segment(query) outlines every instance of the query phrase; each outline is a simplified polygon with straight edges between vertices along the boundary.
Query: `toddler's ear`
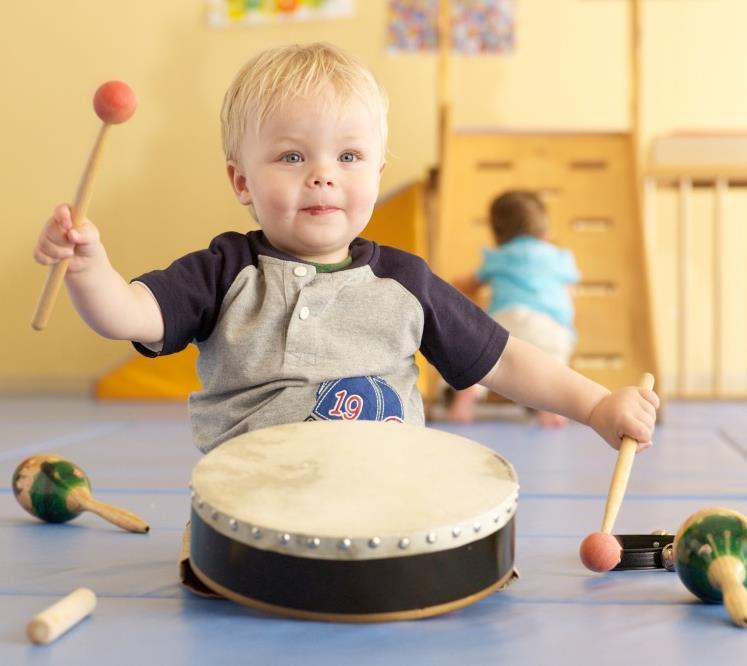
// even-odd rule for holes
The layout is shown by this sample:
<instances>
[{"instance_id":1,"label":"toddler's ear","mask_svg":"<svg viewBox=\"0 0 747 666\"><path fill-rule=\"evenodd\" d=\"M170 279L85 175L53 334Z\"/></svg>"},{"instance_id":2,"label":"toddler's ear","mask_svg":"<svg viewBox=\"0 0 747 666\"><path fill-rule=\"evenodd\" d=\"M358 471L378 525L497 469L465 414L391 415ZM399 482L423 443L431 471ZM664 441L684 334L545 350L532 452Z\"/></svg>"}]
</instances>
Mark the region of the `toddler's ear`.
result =
<instances>
[{"instance_id":1,"label":"toddler's ear","mask_svg":"<svg viewBox=\"0 0 747 666\"><path fill-rule=\"evenodd\" d=\"M239 165L232 161L228 161L226 165L228 176L236 196L240 203L244 205L250 205L252 202L251 194L247 187L246 178L243 174Z\"/></svg>"}]
</instances>

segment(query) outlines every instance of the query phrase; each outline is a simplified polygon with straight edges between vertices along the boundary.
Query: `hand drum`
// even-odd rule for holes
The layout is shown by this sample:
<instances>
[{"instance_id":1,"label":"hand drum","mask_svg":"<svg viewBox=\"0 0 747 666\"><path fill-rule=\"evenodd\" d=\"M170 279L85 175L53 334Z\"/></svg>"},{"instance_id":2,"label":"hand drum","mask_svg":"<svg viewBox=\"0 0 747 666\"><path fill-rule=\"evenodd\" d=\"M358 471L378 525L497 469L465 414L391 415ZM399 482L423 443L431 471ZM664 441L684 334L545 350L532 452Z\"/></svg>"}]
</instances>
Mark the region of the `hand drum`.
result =
<instances>
[{"instance_id":1,"label":"hand drum","mask_svg":"<svg viewBox=\"0 0 747 666\"><path fill-rule=\"evenodd\" d=\"M13 474L12 483L14 495L21 506L31 514L47 522L58 523L66 522L78 516L82 511L89 510L124 529L135 532L147 532L150 528L141 518L123 509L98 501L91 496L91 485L85 473L74 463L53 455L37 455L29 458L20 463Z\"/></svg>"},{"instance_id":2,"label":"hand drum","mask_svg":"<svg viewBox=\"0 0 747 666\"><path fill-rule=\"evenodd\" d=\"M708 508L697 512L689 517L678 530L674 543L674 554L676 571L685 586L695 595L706 602L717 603L723 601L732 620L739 626L747 626L747 571L745 567L747 560L747 517L735 511L724 508Z\"/></svg>"}]
</instances>

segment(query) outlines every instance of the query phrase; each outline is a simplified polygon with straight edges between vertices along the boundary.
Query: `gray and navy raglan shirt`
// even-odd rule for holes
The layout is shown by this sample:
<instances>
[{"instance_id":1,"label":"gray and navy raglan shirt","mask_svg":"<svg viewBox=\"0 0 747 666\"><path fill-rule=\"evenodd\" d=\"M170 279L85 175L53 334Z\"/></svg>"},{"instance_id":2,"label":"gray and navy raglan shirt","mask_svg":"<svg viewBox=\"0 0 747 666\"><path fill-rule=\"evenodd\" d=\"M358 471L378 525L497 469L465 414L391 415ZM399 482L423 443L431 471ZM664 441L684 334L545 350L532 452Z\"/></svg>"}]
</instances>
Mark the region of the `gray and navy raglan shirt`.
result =
<instances>
[{"instance_id":1,"label":"gray and navy raglan shirt","mask_svg":"<svg viewBox=\"0 0 747 666\"><path fill-rule=\"evenodd\" d=\"M199 349L197 369L202 389L190 396L189 404L195 442L204 453L234 436L263 427L306 420L357 419L404 421L420 425L424 423L423 403L416 386L418 371L414 355L419 349L455 389L465 388L481 380L494 366L507 343L508 333L474 304L430 271L426 263L415 255L360 238L350 245L351 261L345 268L332 273L317 272L315 266L274 249L261 230L247 233L228 232L215 237L208 249L188 254L163 270L152 271L135 279L150 290L160 306L165 330L162 350L157 353L136 342L134 347L147 356L175 353L193 342Z\"/></svg>"}]
</instances>

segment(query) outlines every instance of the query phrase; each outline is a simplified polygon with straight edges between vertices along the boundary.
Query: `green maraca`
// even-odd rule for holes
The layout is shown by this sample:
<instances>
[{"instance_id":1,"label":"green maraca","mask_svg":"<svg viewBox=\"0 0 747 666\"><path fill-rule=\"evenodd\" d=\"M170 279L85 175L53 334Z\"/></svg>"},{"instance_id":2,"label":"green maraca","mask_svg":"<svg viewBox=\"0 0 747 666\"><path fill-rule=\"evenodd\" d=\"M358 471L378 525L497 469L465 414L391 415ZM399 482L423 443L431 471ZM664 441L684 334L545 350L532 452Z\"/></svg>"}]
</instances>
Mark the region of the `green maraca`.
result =
<instances>
[{"instance_id":1,"label":"green maraca","mask_svg":"<svg viewBox=\"0 0 747 666\"><path fill-rule=\"evenodd\" d=\"M701 510L688 517L678 531L673 544L675 568L684 585L695 595L706 602L715 603L723 602L733 622L738 626L747 627L747 570L745 566L747 559L747 517L734 510L718 507Z\"/></svg>"},{"instance_id":2,"label":"green maraca","mask_svg":"<svg viewBox=\"0 0 747 666\"><path fill-rule=\"evenodd\" d=\"M47 522L58 523L67 522L87 510L130 532L148 533L150 527L143 519L128 511L97 500L92 497L90 483L85 473L76 465L58 456L45 454L40 454L26 459L19 464L13 474L12 483L14 494L20 505L31 514Z\"/></svg>"}]
</instances>

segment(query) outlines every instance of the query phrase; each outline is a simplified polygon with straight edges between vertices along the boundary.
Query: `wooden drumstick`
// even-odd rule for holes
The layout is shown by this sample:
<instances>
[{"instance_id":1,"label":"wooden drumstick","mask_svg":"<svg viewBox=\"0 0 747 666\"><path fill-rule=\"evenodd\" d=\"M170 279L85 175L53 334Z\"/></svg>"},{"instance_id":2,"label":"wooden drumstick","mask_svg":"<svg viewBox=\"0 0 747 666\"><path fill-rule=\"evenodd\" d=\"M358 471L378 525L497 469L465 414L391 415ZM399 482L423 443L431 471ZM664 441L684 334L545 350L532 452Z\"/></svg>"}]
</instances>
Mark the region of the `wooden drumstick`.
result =
<instances>
[{"instance_id":1,"label":"wooden drumstick","mask_svg":"<svg viewBox=\"0 0 747 666\"><path fill-rule=\"evenodd\" d=\"M624 436L618 451L618 455L611 479L604 511L601 530L588 535L581 544L579 552L583 564L590 570L599 572L608 571L615 567L620 561L621 553L621 546L612 534L613 527L623 500L630 476L638 442L631 438ZM640 388L652 390L654 385L654 377L649 373L644 373L639 383Z\"/></svg>"},{"instance_id":2,"label":"wooden drumstick","mask_svg":"<svg viewBox=\"0 0 747 666\"><path fill-rule=\"evenodd\" d=\"M111 125L124 122L132 116L136 107L136 99L130 87L121 81L111 81L101 85L95 93L93 103L96 114L103 122L96 139L80 181L72 209L72 226L77 229L85 218L92 194L94 181L97 174L104 145ZM60 288L66 274L70 259L66 258L61 260L50 269L32 319L32 329L42 331L47 325Z\"/></svg>"},{"instance_id":3,"label":"wooden drumstick","mask_svg":"<svg viewBox=\"0 0 747 666\"><path fill-rule=\"evenodd\" d=\"M87 588L79 588L32 618L27 626L27 637L36 644L46 644L53 641L75 625L92 612L96 605L96 597L93 591Z\"/></svg>"},{"instance_id":4,"label":"wooden drumstick","mask_svg":"<svg viewBox=\"0 0 747 666\"><path fill-rule=\"evenodd\" d=\"M611 534L627 488L638 443L630 437L624 436L622 440L618 453L616 464L612 475L604 512L601 531L605 533ZM639 384L640 388L652 390L654 385L654 377L649 373L644 373Z\"/></svg>"},{"instance_id":5,"label":"wooden drumstick","mask_svg":"<svg viewBox=\"0 0 747 666\"><path fill-rule=\"evenodd\" d=\"M148 523L130 511L93 499L90 490L90 482L81 468L69 461L54 455L40 454L22 461L17 467L13 475L12 484L15 497L21 506L33 515L47 522L60 523L69 521L85 510L91 511L119 527L132 532L145 533L149 531Z\"/></svg>"}]
</instances>

